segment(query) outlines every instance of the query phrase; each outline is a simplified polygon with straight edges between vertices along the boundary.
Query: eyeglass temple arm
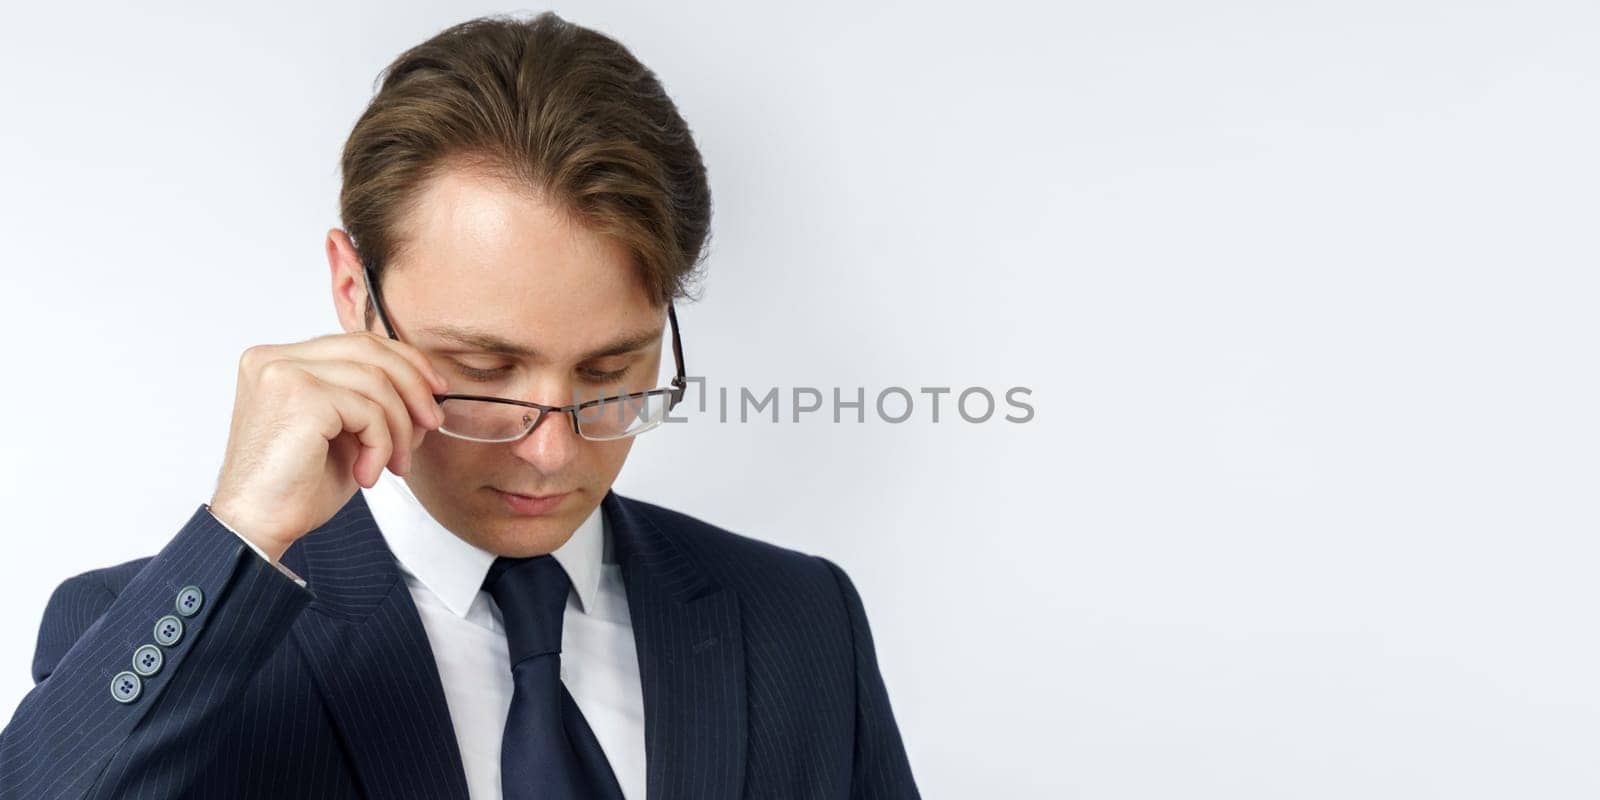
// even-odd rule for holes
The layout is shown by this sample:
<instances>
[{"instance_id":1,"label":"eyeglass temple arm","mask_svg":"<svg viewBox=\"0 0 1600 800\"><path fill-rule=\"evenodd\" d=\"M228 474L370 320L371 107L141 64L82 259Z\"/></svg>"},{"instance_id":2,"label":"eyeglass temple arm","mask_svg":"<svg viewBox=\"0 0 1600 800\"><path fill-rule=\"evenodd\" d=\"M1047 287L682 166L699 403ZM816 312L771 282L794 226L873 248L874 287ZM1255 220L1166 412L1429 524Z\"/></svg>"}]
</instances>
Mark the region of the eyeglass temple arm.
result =
<instances>
[{"instance_id":1,"label":"eyeglass temple arm","mask_svg":"<svg viewBox=\"0 0 1600 800\"><path fill-rule=\"evenodd\" d=\"M675 390L673 397L674 405L682 399L686 386L686 375L679 331L673 303L669 300L668 309L669 320L671 325L673 350L676 366L676 374L671 382Z\"/></svg>"},{"instance_id":2,"label":"eyeglass temple arm","mask_svg":"<svg viewBox=\"0 0 1600 800\"><path fill-rule=\"evenodd\" d=\"M389 320L380 298L376 290L377 282L374 270L371 265L363 263L363 274L369 299L373 306L388 336L398 341L398 338Z\"/></svg>"}]
</instances>

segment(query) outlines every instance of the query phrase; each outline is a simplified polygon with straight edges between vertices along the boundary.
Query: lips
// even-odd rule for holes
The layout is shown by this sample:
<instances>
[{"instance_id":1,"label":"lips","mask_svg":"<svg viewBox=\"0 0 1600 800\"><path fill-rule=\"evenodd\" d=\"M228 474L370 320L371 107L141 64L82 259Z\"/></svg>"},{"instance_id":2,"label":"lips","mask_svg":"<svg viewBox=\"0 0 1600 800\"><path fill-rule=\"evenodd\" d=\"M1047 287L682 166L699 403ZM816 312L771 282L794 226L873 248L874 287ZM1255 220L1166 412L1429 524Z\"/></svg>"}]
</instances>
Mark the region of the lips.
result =
<instances>
[{"instance_id":1,"label":"lips","mask_svg":"<svg viewBox=\"0 0 1600 800\"><path fill-rule=\"evenodd\" d=\"M493 489L507 510L514 514L524 516L538 516L554 513L566 503L570 492L552 495L528 495Z\"/></svg>"}]
</instances>

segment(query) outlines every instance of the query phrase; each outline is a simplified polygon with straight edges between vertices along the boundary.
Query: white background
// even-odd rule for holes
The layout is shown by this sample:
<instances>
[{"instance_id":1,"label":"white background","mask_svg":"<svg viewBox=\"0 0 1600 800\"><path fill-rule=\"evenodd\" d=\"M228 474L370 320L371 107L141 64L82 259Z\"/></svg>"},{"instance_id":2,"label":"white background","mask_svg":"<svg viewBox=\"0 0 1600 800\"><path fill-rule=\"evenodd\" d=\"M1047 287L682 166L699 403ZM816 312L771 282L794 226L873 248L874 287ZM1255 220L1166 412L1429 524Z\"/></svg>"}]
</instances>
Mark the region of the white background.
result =
<instances>
[{"instance_id":1,"label":"white background","mask_svg":"<svg viewBox=\"0 0 1600 800\"><path fill-rule=\"evenodd\" d=\"M716 423L703 417L641 439L616 489L769 541L834 558L861 589L913 768L927 797L1240 798L1593 797L1600 792L1600 645L1597 640L1596 234L1600 128L1600 12L1592 3L1342 2L833 5L569 3L556 11L619 38L660 75L694 129L712 175L716 229L702 303L680 305L689 369L719 385L781 387L1031 387L1034 421L965 424L946 407L905 423ZM28 691L33 635L50 589L71 574L155 553L212 491L243 348L337 331L320 243L336 219L339 148L389 59L450 23L506 8L442 2L163 6L158 13L102 2L8 10L0 31L0 420L1 594L10 624L0 643L0 715Z\"/></svg>"}]
</instances>

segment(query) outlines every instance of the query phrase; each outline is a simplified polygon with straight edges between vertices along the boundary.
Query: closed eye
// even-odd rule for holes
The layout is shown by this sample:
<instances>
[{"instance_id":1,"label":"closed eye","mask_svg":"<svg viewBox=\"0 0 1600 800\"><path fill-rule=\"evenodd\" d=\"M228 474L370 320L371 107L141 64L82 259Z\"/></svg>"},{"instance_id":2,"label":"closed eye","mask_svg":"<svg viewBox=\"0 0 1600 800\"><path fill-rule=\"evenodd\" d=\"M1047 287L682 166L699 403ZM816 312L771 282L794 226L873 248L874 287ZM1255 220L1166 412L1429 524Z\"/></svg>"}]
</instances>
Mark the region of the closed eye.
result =
<instances>
[{"instance_id":1,"label":"closed eye","mask_svg":"<svg viewBox=\"0 0 1600 800\"><path fill-rule=\"evenodd\" d=\"M457 364L457 369L464 375L470 379L481 381L489 381L499 379L512 370L512 366L504 366L488 369L475 368ZM628 367L612 371L583 370L585 379L599 383L618 380L628 372Z\"/></svg>"},{"instance_id":2,"label":"closed eye","mask_svg":"<svg viewBox=\"0 0 1600 800\"><path fill-rule=\"evenodd\" d=\"M457 364L457 369L468 378L481 381L486 381L493 380L509 372L510 367L506 366L490 369L479 369Z\"/></svg>"},{"instance_id":3,"label":"closed eye","mask_svg":"<svg viewBox=\"0 0 1600 800\"><path fill-rule=\"evenodd\" d=\"M618 380L628 372L627 368L617 370L608 372L604 372L592 370L586 370L586 378L595 382L600 383Z\"/></svg>"}]
</instances>

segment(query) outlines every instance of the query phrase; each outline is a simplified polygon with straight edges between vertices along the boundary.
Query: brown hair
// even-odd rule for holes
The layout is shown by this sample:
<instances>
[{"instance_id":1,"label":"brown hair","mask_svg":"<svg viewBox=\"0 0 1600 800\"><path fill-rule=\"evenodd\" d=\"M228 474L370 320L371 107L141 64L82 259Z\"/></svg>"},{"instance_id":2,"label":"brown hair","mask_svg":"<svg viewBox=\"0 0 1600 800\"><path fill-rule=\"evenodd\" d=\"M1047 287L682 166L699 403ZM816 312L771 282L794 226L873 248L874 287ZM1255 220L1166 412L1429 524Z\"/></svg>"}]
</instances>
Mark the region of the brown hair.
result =
<instances>
[{"instance_id":1,"label":"brown hair","mask_svg":"<svg viewBox=\"0 0 1600 800\"><path fill-rule=\"evenodd\" d=\"M379 276L409 243L398 227L431 176L451 165L478 169L535 192L588 229L613 237L633 251L645 288L658 305L684 295L709 246L711 203L705 168L689 128L655 75L614 39L546 12L527 20L497 14L454 25L402 54L379 75L380 86L346 141L342 156L341 217L361 257Z\"/></svg>"}]
</instances>

